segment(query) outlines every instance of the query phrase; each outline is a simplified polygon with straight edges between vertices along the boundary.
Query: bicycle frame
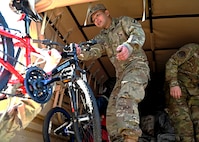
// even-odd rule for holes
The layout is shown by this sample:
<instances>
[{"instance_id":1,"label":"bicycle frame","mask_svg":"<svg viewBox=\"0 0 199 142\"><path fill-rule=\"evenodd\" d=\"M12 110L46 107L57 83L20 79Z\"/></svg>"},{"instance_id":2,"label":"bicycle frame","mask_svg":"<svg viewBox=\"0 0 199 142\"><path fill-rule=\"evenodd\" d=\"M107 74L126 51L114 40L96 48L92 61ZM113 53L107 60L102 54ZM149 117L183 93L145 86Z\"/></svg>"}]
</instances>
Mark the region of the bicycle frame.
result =
<instances>
[{"instance_id":1,"label":"bicycle frame","mask_svg":"<svg viewBox=\"0 0 199 142\"><path fill-rule=\"evenodd\" d=\"M25 84L26 90L31 98L37 102L44 103L49 99L52 94L52 84L57 81L61 81L68 84L69 85L68 89L69 88L73 87L72 82L76 81L77 83L80 78L84 81L87 82L86 73L86 71L79 66L79 62L76 51L76 47L74 43L71 43L70 46L64 46L64 52L61 54L63 58L67 58L67 60L66 60L57 66L50 72L48 74L43 70L39 68L34 66L29 68L27 72L26 71ZM55 44L51 42L50 42L50 44ZM75 100L74 100L70 102L75 102ZM39 42L37 43L41 42L43 41L37 41Z\"/></svg>"},{"instance_id":2,"label":"bicycle frame","mask_svg":"<svg viewBox=\"0 0 199 142\"><path fill-rule=\"evenodd\" d=\"M23 37L21 37L12 33L1 28L0 29L0 35L13 39L14 39L18 42L14 43L14 49L15 47L24 48L25 50L25 61L26 67L30 66L31 64L31 53L35 53L34 55L38 57L44 61L45 60L43 56L43 59L42 56L35 50L31 44L31 38L29 34L29 26L30 20L29 20L27 15L26 14L24 18L25 24L25 36ZM23 84L20 88L22 91L20 91L24 94L26 94L26 91L24 85L24 78L22 74L15 69L15 67L8 62L5 62L1 57L0 59L0 64L1 64L10 72L14 75L15 75L17 79L13 80L9 80L9 83L13 85L14 84L18 83ZM41 64L43 62L41 62L37 64Z\"/></svg>"}]
</instances>

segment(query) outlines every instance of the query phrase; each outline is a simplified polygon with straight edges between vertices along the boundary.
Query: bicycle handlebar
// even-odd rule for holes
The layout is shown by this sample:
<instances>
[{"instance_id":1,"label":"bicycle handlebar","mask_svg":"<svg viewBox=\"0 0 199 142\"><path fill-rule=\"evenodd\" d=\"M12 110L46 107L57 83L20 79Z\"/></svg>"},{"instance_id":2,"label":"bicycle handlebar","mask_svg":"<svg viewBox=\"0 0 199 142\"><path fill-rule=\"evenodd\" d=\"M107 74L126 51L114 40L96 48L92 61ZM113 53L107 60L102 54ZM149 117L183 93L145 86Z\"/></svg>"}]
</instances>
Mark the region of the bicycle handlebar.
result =
<instances>
[{"instance_id":1,"label":"bicycle handlebar","mask_svg":"<svg viewBox=\"0 0 199 142\"><path fill-rule=\"evenodd\" d=\"M33 39L33 42L36 43L40 43L46 45L56 45L61 47L65 47L68 45L65 46L57 42L55 42L51 40L47 39L41 40L37 39ZM78 45L81 47L86 46L90 46L95 44L98 42L95 40L88 40L90 41L80 42Z\"/></svg>"},{"instance_id":2,"label":"bicycle handlebar","mask_svg":"<svg viewBox=\"0 0 199 142\"><path fill-rule=\"evenodd\" d=\"M33 43L39 43L49 46L56 45L61 47L66 51L70 49L70 45L64 45L57 42L55 42L51 40L47 39L41 40L37 39L33 39ZM82 50L86 50L86 51L90 50L90 46L91 46L97 43L97 41L95 40L90 40L88 41L82 42L78 44L79 46Z\"/></svg>"},{"instance_id":3,"label":"bicycle handlebar","mask_svg":"<svg viewBox=\"0 0 199 142\"><path fill-rule=\"evenodd\" d=\"M33 43L40 43L48 46L55 45L59 46L64 48L65 46L57 42L55 42L51 40L47 39L41 40L33 39Z\"/></svg>"}]
</instances>

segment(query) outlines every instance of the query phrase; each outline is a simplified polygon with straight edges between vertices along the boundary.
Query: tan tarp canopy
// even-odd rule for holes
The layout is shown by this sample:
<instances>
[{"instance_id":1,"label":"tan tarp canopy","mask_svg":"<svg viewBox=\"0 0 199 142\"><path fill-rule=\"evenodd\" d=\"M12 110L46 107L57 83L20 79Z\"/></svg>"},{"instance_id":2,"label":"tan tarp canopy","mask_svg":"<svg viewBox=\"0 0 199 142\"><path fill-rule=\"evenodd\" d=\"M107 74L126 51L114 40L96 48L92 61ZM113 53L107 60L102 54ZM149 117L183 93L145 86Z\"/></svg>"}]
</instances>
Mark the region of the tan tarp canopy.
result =
<instances>
[{"instance_id":1,"label":"tan tarp canopy","mask_svg":"<svg viewBox=\"0 0 199 142\"><path fill-rule=\"evenodd\" d=\"M165 63L171 55L173 53L180 47L187 43L194 42L199 43L199 0L174 0L176 1L170 0L165 1L161 0L100 0L96 1L86 0L81 1L75 0L41 0L36 4L36 8L39 12L46 11L47 17L49 18L49 22L56 33L62 40L68 43L73 42L79 42L84 41L90 39L100 31L95 26L89 23L85 24L85 20L88 7L97 3L103 3L111 13L112 17L116 17L126 15L138 19L140 23L141 23L146 34L146 41L143 48L145 50L149 60L152 73L156 73L163 72L164 70ZM108 78L114 76L114 70L112 66L106 56L105 54L103 57L98 60L96 60L94 65L90 68L90 72L95 75L96 74L98 80L103 77L104 82ZM42 9L41 7L45 5L49 5L49 7ZM92 64L92 62L88 62L87 65L88 66ZM50 38L52 38L52 35L46 35ZM141 18L145 18L143 22ZM44 32L48 32L47 28ZM55 7L59 8L51 9ZM80 4L76 3L80 2Z\"/></svg>"},{"instance_id":2,"label":"tan tarp canopy","mask_svg":"<svg viewBox=\"0 0 199 142\"><path fill-rule=\"evenodd\" d=\"M37 12L40 12L38 13L42 12L47 11L52 9L61 7L65 6L69 6L77 4L92 2L96 1L98 0L38 0L38 3L36 0L36 8Z\"/></svg>"}]
</instances>

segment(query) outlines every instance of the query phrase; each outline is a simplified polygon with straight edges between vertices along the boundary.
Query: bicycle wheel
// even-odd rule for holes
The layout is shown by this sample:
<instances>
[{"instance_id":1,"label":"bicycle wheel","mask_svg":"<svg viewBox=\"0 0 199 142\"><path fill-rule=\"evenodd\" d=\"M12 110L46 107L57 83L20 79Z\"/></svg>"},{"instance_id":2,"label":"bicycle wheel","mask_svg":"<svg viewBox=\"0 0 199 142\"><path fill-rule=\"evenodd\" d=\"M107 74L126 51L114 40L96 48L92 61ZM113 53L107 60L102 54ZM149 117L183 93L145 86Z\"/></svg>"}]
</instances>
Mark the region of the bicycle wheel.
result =
<instances>
[{"instance_id":1,"label":"bicycle wheel","mask_svg":"<svg viewBox=\"0 0 199 142\"><path fill-rule=\"evenodd\" d=\"M0 35L0 59L2 59L7 62L11 64L12 65L13 65L13 61L11 57L15 56L14 55L14 46L11 38L8 38L2 35ZM6 86L11 76L11 74L7 69L6 71L5 67L0 64L0 91ZM8 28L8 26L3 16L0 11L0 23L4 28Z\"/></svg>"},{"instance_id":2,"label":"bicycle wheel","mask_svg":"<svg viewBox=\"0 0 199 142\"><path fill-rule=\"evenodd\" d=\"M72 123L71 118L67 111L62 108L58 107L54 107L56 108L52 108L47 114L44 120L43 126L43 130L42 135L43 133L43 138L44 142L61 142L65 141L70 142L74 142L74 132L72 128L73 124Z\"/></svg>"},{"instance_id":3,"label":"bicycle wheel","mask_svg":"<svg viewBox=\"0 0 199 142\"><path fill-rule=\"evenodd\" d=\"M81 79L79 79L74 83L75 89L74 87L71 91L70 89L72 97L74 94L75 96L75 100L73 101L74 109L75 110L77 110L77 112L72 113L74 129L75 133L75 137L77 142L101 142L101 129L100 118L98 109L96 101L92 91L90 87L86 82Z\"/></svg>"}]
</instances>

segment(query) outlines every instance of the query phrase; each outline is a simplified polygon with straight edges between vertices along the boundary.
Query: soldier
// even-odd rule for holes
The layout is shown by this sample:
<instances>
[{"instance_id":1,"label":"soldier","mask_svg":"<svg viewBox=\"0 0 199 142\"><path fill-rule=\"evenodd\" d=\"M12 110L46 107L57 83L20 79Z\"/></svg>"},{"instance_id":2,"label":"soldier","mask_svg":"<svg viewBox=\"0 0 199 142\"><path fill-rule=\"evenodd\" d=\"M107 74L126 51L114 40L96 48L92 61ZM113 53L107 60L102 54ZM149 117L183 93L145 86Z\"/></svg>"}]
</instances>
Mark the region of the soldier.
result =
<instances>
[{"instance_id":1,"label":"soldier","mask_svg":"<svg viewBox=\"0 0 199 142\"><path fill-rule=\"evenodd\" d=\"M107 128L112 142L134 142L138 141L138 138L142 133L139 127L139 120L138 103L144 98L145 92L145 87L147 86L149 78L149 70L148 61L145 53L142 47L145 41L145 34L140 23L134 19L129 17L124 16L117 18L112 18L109 12L103 4L97 4L91 8L90 12L88 15L88 20L96 25L97 27L102 29L100 33L94 37L98 44L92 46L90 51L82 51L77 45L77 51L79 59L83 60L87 60L100 58L103 53L106 53L110 60L114 66L116 71L116 76L117 80L113 90L110 96L108 105L107 110Z\"/></svg>"},{"instance_id":2,"label":"soldier","mask_svg":"<svg viewBox=\"0 0 199 142\"><path fill-rule=\"evenodd\" d=\"M168 93L170 93L169 98L167 101L168 107L168 111L170 118L172 121L175 129L176 137L176 141L179 142L199 142L199 44L191 43L187 44L182 47L173 55L171 57L166 64L166 80L169 86Z\"/></svg>"}]
</instances>

